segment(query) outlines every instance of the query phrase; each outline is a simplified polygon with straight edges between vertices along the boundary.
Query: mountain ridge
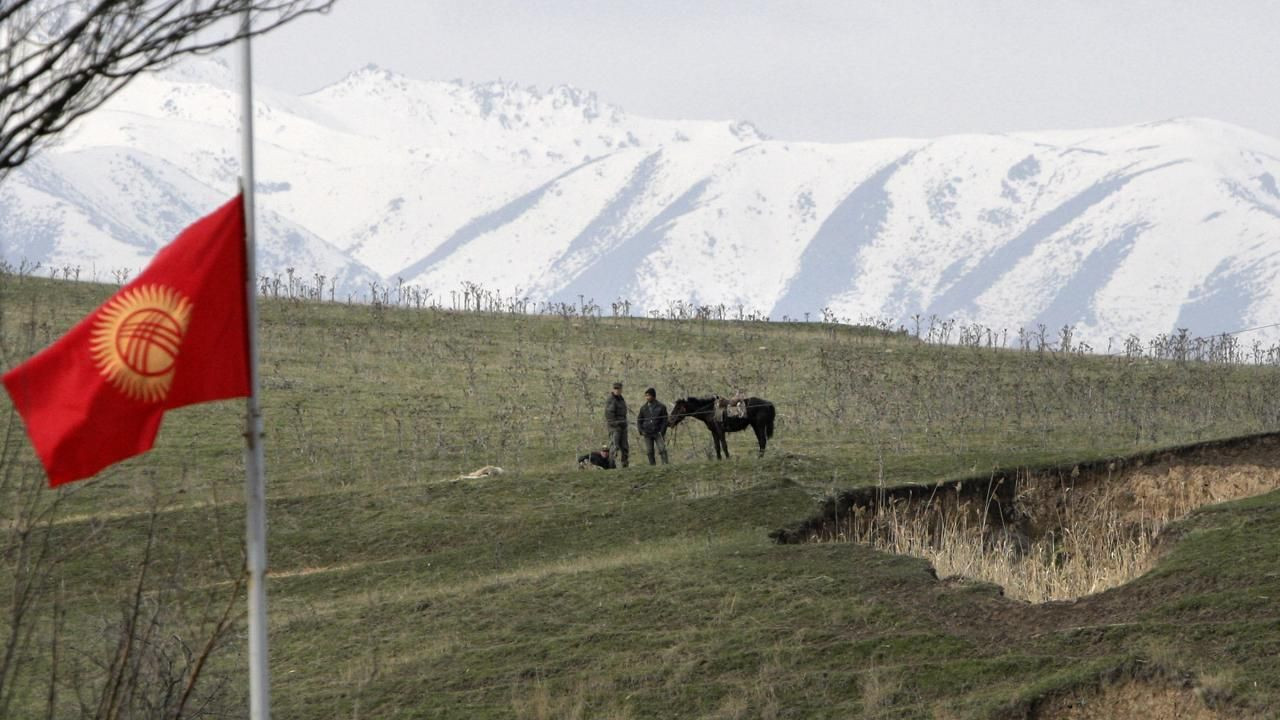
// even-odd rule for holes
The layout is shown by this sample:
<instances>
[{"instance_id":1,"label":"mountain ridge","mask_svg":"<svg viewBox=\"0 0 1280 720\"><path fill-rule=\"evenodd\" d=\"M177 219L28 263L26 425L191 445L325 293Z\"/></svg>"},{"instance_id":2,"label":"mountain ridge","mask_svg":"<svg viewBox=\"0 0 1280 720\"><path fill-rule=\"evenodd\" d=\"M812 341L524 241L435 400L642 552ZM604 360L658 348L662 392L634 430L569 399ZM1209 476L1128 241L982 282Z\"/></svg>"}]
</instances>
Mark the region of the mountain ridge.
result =
<instances>
[{"instance_id":1,"label":"mountain ridge","mask_svg":"<svg viewBox=\"0 0 1280 720\"><path fill-rule=\"evenodd\" d=\"M1150 336L1183 327L1205 336L1280 320L1280 295L1271 289L1280 270L1280 140L1209 118L1179 118L1116 128L892 139L836 144L778 141L746 122L659 120L632 116L590 92L563 85L541 90L506 82L469 84L418 80L370 65L303 96L255 88L256 163L262 272L323 276L346 297L376 285L417 284L440 296L466 282L535 300L609 303L626 298L635 312L659 309L674 301L745 308L780 318L906 319L931 315L1003 328L1070 325L1095 344L1130 335ZM184 226L234 192L239 171L238 98L227 66L206 58L139 79L0 186L2 258L51 265L139 266Z\"/></svg>"}]
</instances>

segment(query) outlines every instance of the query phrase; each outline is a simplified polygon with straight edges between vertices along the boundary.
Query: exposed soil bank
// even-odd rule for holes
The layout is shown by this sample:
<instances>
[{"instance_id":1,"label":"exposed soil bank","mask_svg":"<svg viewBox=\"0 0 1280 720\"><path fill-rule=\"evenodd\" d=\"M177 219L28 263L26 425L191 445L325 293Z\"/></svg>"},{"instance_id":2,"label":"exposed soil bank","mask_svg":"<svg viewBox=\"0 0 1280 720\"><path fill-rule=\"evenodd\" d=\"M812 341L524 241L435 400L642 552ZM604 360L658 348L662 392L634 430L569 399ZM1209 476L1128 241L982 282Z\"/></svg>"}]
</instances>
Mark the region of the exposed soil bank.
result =
<instances>
[{"instance_id":1,"label":"exposed soil bank","mask_svg":"<svg viewBox=\"0 0 1280 720\"><path fill-rule=\"evenodd\" d=\"M867 530L862 526L885 512L930 513L940 522L957 513L972 515L990 538L1001 538L1024 544L1072 531L1074 525L1101 517L1100 508L1131 527L1168 523L1201 505L1258 495L1280 487L1280 433L1268 433L1187 445L1085 463L1005 470L926 486L866 487L845 491L823 503L818 514L792 526L775 530L769 536L781 544L833 539Z\"/></svg>"},{"instance_id":2,"label":"exposed soil bank","mask_svg":"<svg viewBox=\"0 0 1280 720\"><path fill-rule=\"evenodd\" d=\"M1263 494L1280 488L1280 432L1187 445L1087 463L1005 471L928 486L870 487L847 491L824 502L817 516L770 534L779 543L840 540L865 542L884 549L909 532L940 548L956 544L957 530L969 532L967 544L992 555L1020 555L1013 562L1040 563L1049 573L1060 574L1073 565L1075 544L1061 540L1079 537L1103 547L1118 538L1116 555L1127 561L1143 555L1152 563L1178 536L1165 527L1202 506ZM1145 719L1244 720L1273 716L1249 711L1233 703L1231 670L1215 674L1185 657L1167 662L1157 658L1127 663L1079 686L1012 707L1004 717L1031 720ZM1026 637L1072 637L1083 654L1106 647L1112 653L1127 645L1127 633L1142 624L1144 609L1159 596L1184 591L1177 578L1166 577L1154 583L1122 581L1055 602L1026 602L1025 595L967 595L962 613L939 602L940 612L951 612L954 630L978 644L1016 644ZM1227 605L1201 622L1259 621L1256 608L1243 610ZM947 576L938 588L962 587L968 582L952 572L939 572ZM989 579L971 587L1009 586ZM1144 543L1128 543L1130 535L1146 538Z\"/></svg>"},{"instance_id":3,"label":"exposed soil bank","mask_svg":"<svg viewBox=\"0 0 1280 720\"><path fill-rule=\"evenodd\" d=\"M1214 709L1206 705L1204 688L1178 687L1168 683L1129 678L1095 688L1081 689L1044 701L1028 715L1028 720L1254 720L1262 717L1230 708Z\"/></svg>"}]
</instances>

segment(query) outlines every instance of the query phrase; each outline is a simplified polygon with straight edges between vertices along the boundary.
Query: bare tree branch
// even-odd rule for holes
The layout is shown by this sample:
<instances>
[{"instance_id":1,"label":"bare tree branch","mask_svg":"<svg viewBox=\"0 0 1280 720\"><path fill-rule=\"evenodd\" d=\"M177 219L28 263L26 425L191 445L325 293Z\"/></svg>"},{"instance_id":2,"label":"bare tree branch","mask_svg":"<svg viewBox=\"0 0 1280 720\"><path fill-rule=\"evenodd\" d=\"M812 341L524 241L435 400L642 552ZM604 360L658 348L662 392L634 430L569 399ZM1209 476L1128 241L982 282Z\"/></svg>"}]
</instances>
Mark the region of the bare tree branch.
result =
<instances>
[{"instance_id":1,"label":"bare tree branch","mask_svg":"<svg viewBox=\"0 0 1280 720\"><path fill-rule=\"evenodd\" d=\"M164 554L159 520L175 502L154 487L138 561L127 566L137 577L107 615L94 624L100 632L86 632L84 619L100 606L99 588L72 598L63 583L87 554L101 553L101 537L112 527L100 518L67 516L81 491L94 490L95 480L50 490L39 463L23 437L21 421L13 407L0 407L0 718L25 717L145 718L149 720L178 720L218 714L226 701L227 678L211 665L234 631L236 599L243 597L244 571L221 556L223 531L217 506L208 510L217 532L207 567L224 570L230 582L207 584L209 577L193 570L190 561ZM15 356L26 357L46 342L37 332L47 322L33 301L28 315L5 317L0 338L0 368ZM13 278L0 270L0 284ZM10 306L0 304L0 316Z\"/></svg>"},{"instance_id":2,"label":"bare tree branch","mask_svg":"<svg viewBox=\"0 0 1280 720\"><path fill-rule=\"evenodd\" d=\"M228 602L222 614L214 625L200 655L195 659L194 663L188 662L190 669L180 698L173 711L172 720L181 720L193 691L200 678L201 673L206 663L233 623L232 614L240 599L248 573L246 569L237 579L232 588Z\"/></svg>"},{"instance_id":3,"label":"bare tree branch","mask_svg":"<svg viewBox=\"0 0 1280 720\"><path fill-rule=\"evenodd\" d=\"M0 4L0 118L0 180L83 115L93 111L141 73L161 67L184 56L211 52L244 38L263 34L308 13L326 12L336 0L6 0ZM247 10L250 14L252 31L245 33L239 20Z\"/></svg>"}]
</instances>

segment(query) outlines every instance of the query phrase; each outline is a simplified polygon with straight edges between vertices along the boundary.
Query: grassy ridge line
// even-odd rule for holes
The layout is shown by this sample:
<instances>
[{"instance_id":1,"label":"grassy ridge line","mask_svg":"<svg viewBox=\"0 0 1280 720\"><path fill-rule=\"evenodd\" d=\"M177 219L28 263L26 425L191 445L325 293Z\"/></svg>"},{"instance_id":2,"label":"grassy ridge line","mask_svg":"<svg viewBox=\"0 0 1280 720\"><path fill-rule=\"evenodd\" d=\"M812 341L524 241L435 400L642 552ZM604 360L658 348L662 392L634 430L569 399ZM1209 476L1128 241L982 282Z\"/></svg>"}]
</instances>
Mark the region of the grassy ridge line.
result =
<instances>
[{"instance_id":1,"label":"grassy ridge line","mask_svg":"<svg viewBox=\"0 0 1280 720\"><path fill-rule=\"evenodd\" d=\"M1255 598L1280 593L1266 557L1275 547L1276 502L1270 497L1196 516L1166 564L1130 587L1067 607L1033 608L1001 598L991 585L938 582L923 563L847 546L774 547L766 531L812 513L816 500L839 489L881 481L923 482L980 468L1069 459L1265 429L1274 422L1278 386L1273 371L947 348L837 327L479 315L264 302L263 399L267 409L273 670L277 717L997 717L1017 717L1041 696L1138 663L1216 681L1235 701L1261 707L1280 696L1266 673L1275 613ZM75 599L69 627L90 638L129 581L147 508L155 496L165 501L165 568L187 574L186 593L221 582L219 557L238 553L242 484L237 403L218 403L171 415L154 453L111 469L69 499L76 521L58 526L69 543L94 531L93 546L62 571ZM671 467L585 473L568 470L575 454L600 442L603 393L617 377L633 396L652 383L664 399L739 385L776 402L782 414L776 445L762 462L750 457L747 438L732 435L733 461L708 464L703 428L680 429ZM32 351L23 326L54 336L92 307L94 294L80 286L30 280L0 284L0 346L8 363ZM243 648L234 645L216 659L236 698L243 697ZM508 474L477 482L451 482L459 473L486 464L504 465ZM31 469L29 449L15 459Z\"/></svg>"},{"instance_id":2,"label":"grassy ridge line","mask_svg":"<svg viewBox=\"0 0 1280 720\"><path fill-rule=\"evenodd\" d=\"M844 486L882 476L933 476L987 467L998 456L1017 462L1099 448L1112 451L1235 434L1241 425L1261 431L1277 412L1265 403L1278 382L1256 368L1212 368L931 347L909 340L813 326L479 315L265 302L263 336L264 401L274 436L289 447L267 446L277 463L310 464L313 476L337 465L340 483L378 471L379 479L448 469L463 472L497 460L532 470L564 467L576 451L600 442L599 397L613 377L624 379L632 389L655 384L664 398L721 390L732 381L776 401L780 410L778 442L780 449L844 460ZM189 454L207 446L206 422L171 423L165 432ZM706 436L692 428L677 437L685 456L700 456ZM739 434L732 441L739 455L749 451L750 438ZM239 411L233 404L222 404L230 421ZM291 467L280 482L299 475Z\"/></svg>"}]
</instances>

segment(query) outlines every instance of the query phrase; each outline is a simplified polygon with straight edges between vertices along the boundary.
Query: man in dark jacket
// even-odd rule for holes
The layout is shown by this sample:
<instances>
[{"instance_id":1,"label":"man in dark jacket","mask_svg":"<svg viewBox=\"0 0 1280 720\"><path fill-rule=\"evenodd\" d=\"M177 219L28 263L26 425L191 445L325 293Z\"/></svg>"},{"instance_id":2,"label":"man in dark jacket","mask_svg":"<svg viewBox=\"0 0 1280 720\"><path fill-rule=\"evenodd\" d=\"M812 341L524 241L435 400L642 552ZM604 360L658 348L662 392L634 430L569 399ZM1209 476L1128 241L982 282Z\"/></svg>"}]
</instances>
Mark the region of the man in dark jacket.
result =
<instances>
[{"instance_id":1,"label":"man in dark jacket","mask_svg":"<svg viewBox=\"0 0 1280 720\"><path fill-rule=\"evenodd\" d=\"M593 466L603 469L612 469L612 464L610 460L610 452L609 448L606 444L598 451L594 451L578 457L578 465L580 469L587 469Z\"/></svg>"},{"instance_id":2,"label":"man in dark jacket","mask_svg":"<svg viewBox=\"0 0 1280 720\"><path fill-rule=\"evenodd\" d=\"M605 409L605 419L609 435L610 454L615 468L619 467L624 468L628 467L629 461L627 406L622 394L622 382L614 382Z\"/></svg>"},{"instance_id":3,"label":"man in dark jacket","mask_svg":"<svg viewBox=\"0 0 1280 720\"><path fill-rule=\"evenodd\" d=\"M668 465L668 455L665 443L665 433L668 423L668 412L666 406L656 400L656 391L652 387L645 390L644 396L646 401L637 414L637 425L645 445L648 460L650 465L655 465L655 445L663 463Z\"/></svg>"}]
</instances>

